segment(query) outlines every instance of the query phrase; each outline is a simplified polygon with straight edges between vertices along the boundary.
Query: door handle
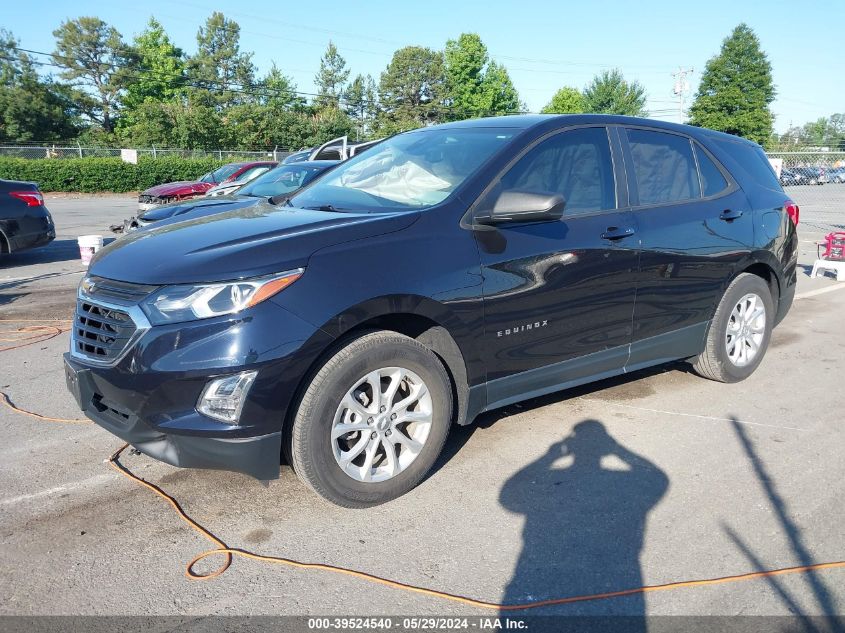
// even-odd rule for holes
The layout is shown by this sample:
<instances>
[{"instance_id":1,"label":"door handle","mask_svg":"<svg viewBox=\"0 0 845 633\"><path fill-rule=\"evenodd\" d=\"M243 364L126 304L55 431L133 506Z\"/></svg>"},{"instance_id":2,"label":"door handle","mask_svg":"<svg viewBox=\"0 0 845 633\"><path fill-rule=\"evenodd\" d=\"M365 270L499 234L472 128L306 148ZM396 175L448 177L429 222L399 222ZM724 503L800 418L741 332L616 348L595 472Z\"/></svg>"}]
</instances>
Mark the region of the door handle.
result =
<instances>
[{"instance_id":1,"label":"door handle","mask_svg":"<svg viewBox=\"0 0 845 633\"><path fill-rule=\"evenodd\" d=\"M614 241L628 237L635 233L635 229L632 227L626 227L622 228L613 226L608 228L605 232L600 235L602 239Z\"/></svg>"},{"instance_id":2,"label":"door handle","mask_svg":"<svg viewBox=\"0 0 845 633\"><path fill-rule=\"evenodd\" d=\"M740 218L744 213L740 210L725 209L727 210L722 211L719 217L722 220L727 221L731 221Z\"/></svg>"}]
</instances>

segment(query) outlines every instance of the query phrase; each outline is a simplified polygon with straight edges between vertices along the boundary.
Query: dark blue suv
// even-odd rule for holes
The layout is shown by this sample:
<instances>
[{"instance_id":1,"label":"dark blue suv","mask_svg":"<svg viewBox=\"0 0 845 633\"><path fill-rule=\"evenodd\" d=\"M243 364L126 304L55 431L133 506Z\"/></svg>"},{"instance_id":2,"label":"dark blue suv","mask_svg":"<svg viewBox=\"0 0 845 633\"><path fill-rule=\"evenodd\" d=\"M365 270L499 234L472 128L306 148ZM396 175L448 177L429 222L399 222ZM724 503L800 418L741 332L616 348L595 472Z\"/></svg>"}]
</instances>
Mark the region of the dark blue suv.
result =
<instances>
[{"instance_id":1,"label":"dark blue suv","mask_svg":"<svg viewBox=\"0 0 845 633\"><path fill-rule=\"evenodd\" d=\"M440 452L451 424L469 424L481 412L540 395L676 359L688 359L702 376L728 383L749 376L763 359L772 329L789 310L795 292L798 208L787 198L759 145L701 128L616 116L572 116L520 116L464 121L400 134L347 161L288 199L275 198L218 215L167 224L121 238L98 253L80 287L70 352L65 356L67 383L86 415L142 452L174 465L235 470L263 479L276 478L283 458L320 495L346 507L371 506L405 494L423 478Z\"/></svg>"}]
</instances>

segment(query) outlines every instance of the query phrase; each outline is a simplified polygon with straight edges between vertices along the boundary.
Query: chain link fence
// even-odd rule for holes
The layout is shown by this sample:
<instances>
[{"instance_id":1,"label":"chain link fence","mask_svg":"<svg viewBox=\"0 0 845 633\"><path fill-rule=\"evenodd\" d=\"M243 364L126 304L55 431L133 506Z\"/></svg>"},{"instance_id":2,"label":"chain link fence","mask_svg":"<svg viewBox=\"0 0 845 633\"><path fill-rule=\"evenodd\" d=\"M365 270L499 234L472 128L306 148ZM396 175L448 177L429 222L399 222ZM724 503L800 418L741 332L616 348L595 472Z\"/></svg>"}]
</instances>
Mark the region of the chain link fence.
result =
<instances>
[{"instance_id":1,"label":"chain link fence","mask_svg":"<svg viewBox=\"0 0 845 633\"><path fill-rule=\"evenodd\" d=\"M812 239L820 238L829 232L845 230L845 152L823 151L800 151L798 152L772 152L768 155L786 192L801 209L801 225L803 236Z\"/></svg>"},{"instance_id":2,"label":"chain link fence","mask_svg":"<svg viewBox=\"0 0 845 633\"><path fill-rule=\"evenodd\" d=\"M87 147L67 143L63 144L28 144L0 145L0 156L33 159L51 158L60 159L68 159L86 157L120 157L122 149L118 148L94 147ZM159 148L134 148L139 158L144 157L170 157L175 156L185 158L214 158L220 160L263 160L267 159L280 160L291 154L293 150L278 147L264 150L234 150L218 149L214 150Z\"/></svg>"}]
</instances>

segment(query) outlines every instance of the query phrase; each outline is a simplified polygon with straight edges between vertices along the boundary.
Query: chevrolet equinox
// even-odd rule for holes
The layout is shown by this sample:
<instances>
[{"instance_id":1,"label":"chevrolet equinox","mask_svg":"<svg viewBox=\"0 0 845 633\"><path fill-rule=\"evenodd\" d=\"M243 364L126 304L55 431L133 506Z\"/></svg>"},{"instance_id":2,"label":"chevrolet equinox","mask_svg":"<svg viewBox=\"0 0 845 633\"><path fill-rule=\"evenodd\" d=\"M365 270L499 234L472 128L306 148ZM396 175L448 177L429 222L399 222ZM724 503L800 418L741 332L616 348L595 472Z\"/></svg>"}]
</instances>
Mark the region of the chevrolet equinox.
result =
<instances>
[{"instance_id":1,"label":"chevrolet equinox","mask_svg":"<svg viewBox=\"0 0 845 633\"><path fill-rule=\"evenodd\" d=\"M277 478L283 460L318 494L345 507L367 507L393 499L414 487L433 465L453 424L469 424L481 411L677 359L689 360L700 375L723 383L744 380L761 364L773 328L788 312L795 293L798 208L785 194L762 149L750 141L700 128L618 116L516 116L464 121L401 133L344 163L293 195L256 201L254 205L194 220L172 220L118 239L97 254L79 288L70 352L64 356L67 384L85 415L141 452L175 466L234 470L261 479Z\"/></svg>"}]
</instances>

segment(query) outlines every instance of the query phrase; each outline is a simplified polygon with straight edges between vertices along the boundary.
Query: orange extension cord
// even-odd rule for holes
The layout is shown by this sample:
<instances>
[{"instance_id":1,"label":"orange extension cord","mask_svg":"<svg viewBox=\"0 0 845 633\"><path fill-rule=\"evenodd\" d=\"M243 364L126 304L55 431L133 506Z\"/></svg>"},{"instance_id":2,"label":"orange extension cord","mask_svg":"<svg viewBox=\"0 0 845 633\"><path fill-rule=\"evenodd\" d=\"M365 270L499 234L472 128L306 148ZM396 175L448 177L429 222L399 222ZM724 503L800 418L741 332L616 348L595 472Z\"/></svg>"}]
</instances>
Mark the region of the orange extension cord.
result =
<instances>
[{"instance_id":1,"label":"orange extension cord","mask_svg":"<svg viewBox=\"0 0 845 633\"><path fill-rule=\"evenodd\" d=\"M502 611L519 611L537 608L684 588L723 584L812 571L845 567L845 561L841 561L775 569L715 578L681 581L601 593L555 598L516 604L504 604L476 599L447 592L404 583L349 568L319 563L306 563L287 558L258 554L242 549L229 547L219 538L188 515L176 499L157 486L135 475L118 460L129 444L124 444L108 458L109 466L121 474L167 501L180 518L198 533L216 545L215 549L205 551L196 556L186 565L185 574L191 580L207 580L220 576L230 567L234 556L301 569L325 571L354 577L372 583L478 608ZM214 555L225 555L225 561L219 568L206 574L199 574L192 569L199 561ZM48 417L14 406L5 393L1 392L3 404L17 413L52 422L83 422L80 420L66 420Z\"/></svg>"},{"instance_id":2,"label":"orange extension cord","mask_svg":"<svg viewBox=\"0 0 845 633\"><path fill-rule=\"evenodd\" d=\"M19 344L4 347L0 347L0 352L10 351L49 340L69 330L69 327L62 327L52 324L71 324L71 319L44 319L40 320L30 319L0 319L1 323L29 323L33 324L18 327L12 330L0 330L0 343L17 343ZM23 337L15 336L21 334L30 334L30 336Z\"/></svg>"}]
</instances>

